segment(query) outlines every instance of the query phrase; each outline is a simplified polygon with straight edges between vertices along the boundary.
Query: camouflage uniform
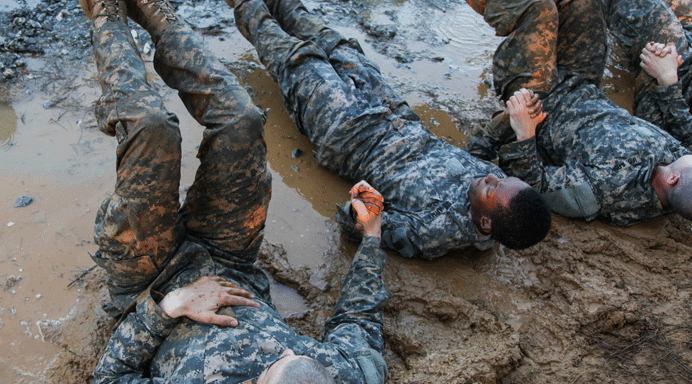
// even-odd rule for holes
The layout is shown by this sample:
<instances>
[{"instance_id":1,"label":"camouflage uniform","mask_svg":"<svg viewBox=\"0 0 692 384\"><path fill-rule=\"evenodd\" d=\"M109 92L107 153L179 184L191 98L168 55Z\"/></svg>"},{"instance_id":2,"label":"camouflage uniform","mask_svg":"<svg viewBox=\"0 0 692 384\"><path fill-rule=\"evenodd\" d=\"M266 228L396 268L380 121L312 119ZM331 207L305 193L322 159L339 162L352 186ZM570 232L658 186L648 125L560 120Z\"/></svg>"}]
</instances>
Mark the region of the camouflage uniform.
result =
<instances>
[{"instance_id":1,"label":"camouflage uniform","mask_svg":"<svg viewBox=\"0 0 692 384\"><path fill-rule=\"evenodd\" d=\"M111 21L93 32L92 39L103 91L96 110L101 130L117 137L117 181L114 194L104 202L97 216L95 237L100 249L93 259L109 272L109 285L116 311L122 311L136 298L136 311L128 315L113 335L94 375L97 382L118 382L167 381L197 383L220 379L235 383L254 379L287 348L321 361L341 383L383 383L386 373L382 352L382 304L387 296L381 277L385 257L376 238L365 238L351 267L333 317L326 323L322 342L296 334L283 321L270 300L268 276L254 264L260 246L271 191L263 129L264 117L234 76L205 50L184 22L171 23L160 36L154 59L155 68L169 86L177 90L187 109L205 128L198 155L201 163L182 209L177 209L181 152L177 117L165 110L161 96L146 82L146 70L125 24ZM174 289L208 275L219 275L254 293L261 307L224 307L222 313L234 313L240 324L236 329L168 318L154 301Z\"/></svg>"},{"instance_id":2,"label":"camouflage uniform","mask_svg":"<svg viewBox=\"0 0 692 384\"><path fill-rule=\"evenodd\" d=\"M630 65L636 77L636 94L634 102L634 114L666 130L688 148L692 148L692 116L689 109L692 104L692 55L689 47L692 40L692 12L690 8L692 2L688 0L670 0L670 7L664 0L610 0L607 20L609 28L622 47L630 61ZM678 69L679 82L668 86L661 86L640 67L640 54L645 45L651 41L665 43L675 43L678 53L683 56L684 62Z\"/></svg>"},{"instance_id":3,"label":"camouflage uniform","mask_svg":"<svg viewBox=\"0 0 692 384\"><path fill-rule=\"evenodd\" d=\"M555 54L558 71L554 78L541 79L549 85L550 91L542 97L547 118L538 126L536 137L519 142L509 142L511 129L507 123L497 122L469 142L467 149L479 157L490 159L498 155L500 165L504 171L527 182L544 194L554 212L570 217L581 217L591 220L598 216L616 225L629 225L665 213L651 183L652 172L657 164L668 164L690 152L670 135L652 124L632 116L609 100L599 85L605 63L607 41L603 14L605 6L600 0L558 1L554 10L558 14L548 17L548 26L559 16L559 28ZM523 15L521 22L544 26L543 13ZM534 73L531 68L514 68L515 73ZM512 91L531 83L514 82ZM515 40L530 44L534 43L516 35ZM511 57L511 52L500 52L501 57ZM546 9L555 2L548 0L545 5Z\"/></svg>"},{"instance_id":4,"label":"camouflage uniform","mask_svg":"<svg viewBox=\"0 0 692 384\"><path fill-rule=\"evenodd\" d=\"M473 246L483 250L495 242L478 232L471 218L468 191L472 180L492 173L505 178L504 173L495 165L474 158L457 147L443 143L421 124L420 119L409 107L384 81L377 66L365 57L357 41L346 39L337 32L325 26L298 1L292 0L275 1L249 0L236 3L235 13L236 24L245 37L256 47L261 61L279 84L285 106L301 132L317 146L316 161L349 181L365 180L383 194L386 206L383 215L383 245L407 257L437 258L452 250ZM337 217L347 235L354 235L353 223L348 206L338 208Z\"/></svg>"}]
</instances>

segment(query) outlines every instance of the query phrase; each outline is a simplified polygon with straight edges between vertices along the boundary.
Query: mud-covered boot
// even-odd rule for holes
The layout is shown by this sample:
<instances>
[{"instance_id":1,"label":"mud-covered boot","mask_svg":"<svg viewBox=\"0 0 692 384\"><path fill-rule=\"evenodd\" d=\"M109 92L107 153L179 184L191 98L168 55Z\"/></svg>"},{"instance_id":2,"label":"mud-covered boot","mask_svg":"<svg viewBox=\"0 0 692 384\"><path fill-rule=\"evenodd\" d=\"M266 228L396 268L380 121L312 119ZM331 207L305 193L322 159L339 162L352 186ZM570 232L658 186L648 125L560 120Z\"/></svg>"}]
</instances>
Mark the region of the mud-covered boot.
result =
<instances>
[{"instance_id":1,"label":"mud-covered boot","mask_svg":"<svg viewBox=\"0 0 692 384\"><path fill-rule=\"evenodd\" d=\"M130 18L149 32L153 42L157 43L164 29L170 24L180 20L173 7L168 0L125 0L127 4L128 15Z\"/></svg>"},{"instance_id":2,"label":"mud-covered boot","mask_svg":"<svg viewBox=\"0 0 692 384\"><path fill-rule=\"evenodd\" d=\"M119 21L127 24L127 9L125 0L79 0L79 4L88 18L93 21L95 27L99 27L107 21Z\"/></svg>"}]
</instances>

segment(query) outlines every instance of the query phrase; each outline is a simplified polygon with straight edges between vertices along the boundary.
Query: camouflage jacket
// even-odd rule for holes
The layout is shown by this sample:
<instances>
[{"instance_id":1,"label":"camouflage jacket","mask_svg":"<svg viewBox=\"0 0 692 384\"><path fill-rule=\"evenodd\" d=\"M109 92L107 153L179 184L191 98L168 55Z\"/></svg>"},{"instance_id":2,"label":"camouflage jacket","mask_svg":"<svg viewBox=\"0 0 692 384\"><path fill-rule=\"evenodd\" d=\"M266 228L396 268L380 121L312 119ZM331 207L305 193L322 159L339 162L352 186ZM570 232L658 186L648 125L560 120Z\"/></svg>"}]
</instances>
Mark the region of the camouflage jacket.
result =
<instances>
[{"instance_id":1,"label":"camouflage jacket","mask_svg":"<svg viewBox=\"0 0 692 384\"><path fill-rule=\"evenodd\" d=\"M675 138L679 140L683 146L692 150L692 115L690 112L689 102L683 96L682 85L680 81L676 83L668 86L656 86L651 89L644 95L638 95L638 101L636 105L635 115L640 117L654 124L668 132ZM690 64L692 64L692 58L689 58Z\"/></svg>"},{"instance_id":2,"label":"camouflage jacket","mask_svg":"<svg viewBox=\"0 0 692 384\"><path fill-rule=\"evenodd\" d=\"M390 121L386 111L363 120L349 121L350 128L334 130L342 136L333 135L321 145L317 155L318 162L325 166L333 157L324 154L331 148L342 148L355 142L372 142L372 136L379 135L376 145L362 145L368 152L357 149L349 151L341 149L343 153L364 153L357 158L358 167L346 165L341 169L357 169L358 174L384 195L385 209L382 215L382 242L384 247L395 250L405 257L418 257L430 260L440 257L452 250L470 247L485 249L492 247L496 242L478 231L471 218L468 191L471 184L475 179L493 173L502 178L506 176L497 165L475 158L458 147L442 142L416 119L397 119ZM357 241L359 234L354 228L355 222L350 214L350 203L337 208L336 220L340 223L343 233L353 241Z\"/></svg>"},{"instance_id":3,"label":"camouflage jacket","mask_svg":"<svg viewBox=\"0 0 692 384\"><path fill-rule=\"evenodd\" d=\"M321 342L295 333L282 319L269 298L269 282L265 273L253 264L239 266L232 268L219 264L206 248L196 245L186 247L190 264L173 278L163 291L168 291L194 281L204 275L220 275L255 294L261 308L239 306L222 308L219 313L232 315L239 321L238 328L229 328L195 322L186 318L181 320L168 317L157 304L152 293L146 292L141 295L136 308L117 329L111 338L94 374L96 383L138 383L153 382L199 383L216 382L233 383L252 382L287 349L292 349L296 354L312 357L324 364L339 383L383 383L386 377L386 367L382 354L384 344L381 333L383 322L382 304L388 296L381 276L387 254L380 249L380 240L374 237L366 237L362 242L344 282L333 316L325 324Z\"/></svg>"},{"instance_id":4,"label":"camouflage jacket","mask_svg":"<svg viewBox=\"0 0 692 384\"><path fill-rule=\"evenodd\" d=\"M498 153L500 166L506 172L527 182L544 194L554 212L569 217L582 217L589 220L599 217L610 223L618 225L629 225L655 217L665 212L652 186L651 179L655 166L670 163L691 152L668 133L656 126L633 116L610 101L600 87L584 80L580 75L561 73L556 87L544 100L544 110L548 116L538 127L536 138L500 145ZM485 146L488 154L499 146L487 140Z\"/></svg>"}]
</instances>

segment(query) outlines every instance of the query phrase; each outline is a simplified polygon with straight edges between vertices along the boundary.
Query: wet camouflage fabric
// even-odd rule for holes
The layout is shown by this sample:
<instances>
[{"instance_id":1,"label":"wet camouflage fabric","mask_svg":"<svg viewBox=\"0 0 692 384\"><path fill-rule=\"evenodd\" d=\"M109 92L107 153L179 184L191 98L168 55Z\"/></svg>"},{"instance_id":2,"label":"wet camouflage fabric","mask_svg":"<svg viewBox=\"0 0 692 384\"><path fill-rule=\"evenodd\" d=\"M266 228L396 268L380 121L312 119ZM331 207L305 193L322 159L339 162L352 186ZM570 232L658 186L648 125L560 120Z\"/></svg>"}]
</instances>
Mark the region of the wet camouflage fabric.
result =
<instances>
[{"instance_id":1,"label":"wet camouflage fabric","mask_svg":"<svg viewBox=\"0 0 692 384\"><path fill-rule=\"evenodd\" d=\"M634 103L634 114L662 128L679 140L688 148L692 148L692 116L689 109L692 104L692 58L689 46L692 36L688 30L692 26L688 23L692 17L692 12L689 8L692 2L688 0L671 1L674 10L663 0L611 0L607 14L608 26L629 59L631 68L636 77L636 93ZM679 82L669 86L659 86L656 80L640 68L640 52L649 41L675 44L679 54L683 55L684 63L678 68Z\"/></svg>"},{"instance_id":2,"label":"wet camouflage fabric","mask_svg":"<svg viewBox=\"0 0 692 384\"><path fill-rule=\"evenodd\" d=\"M689 152L673 137L661 129L630 114L610 101L599 86L606 50L606 38L603 20L604 5L597 1L585 2L558 3L560 25L565 27L567 37L562 36L562 26L559 32L560 36L557 51L559 70L551 92L542 98L547 119L538 126L536 138L508 144L507 124L496 124L469 143L469 151L491 159L496 152L499 156L499 163L504 171L529 183L543 193L554 212L571 217L583 217L589 220L599 217L616 225L629 225L665 213L650 181L655 165L668 164ZM574 48L579 50L578 59L569 58L563 62L562 57L574 54ZM582 14L593 22L572 23L568 20L580 20ZM527 18L527 22L541 22Z\"/></svg>"},{"instance_id":3,"label":"wet camouflage fabric","mask_svg":"<svg viewBox=\"0 0 692 384\"><path fill-rule=\"evenodd\" d=\"M261 372L277 360L286 349L292 349L297 354L311 357L321 362L332 373L337 383L354 384L360 383L369 384L383 383L386 377L386 366L381 354L384 346L380 330L383 324L382 305L387 296L381 275L387 255L379 248L379 238L366 237L360 247L343 284L333 315L325 325L321 342L295 333L282 319L268 296L268 280L265 274L227 268L205 253L198 253L187 267L170 282L171 287L179 287L207 274L217 274L256 294L260 308L237 306L223 309L218 312L233 316L240 322L237 328L223 327L194 322L188 319L180 320L170 318L163 313L150 295L142 295L134 312L118 328L110 340L94 374L96 383L126 383L157 382L164 378L166 382L201 383L220 381L227 383L241 383L259 376Z\"/></svg>"},{"instance_id":4,"label":"wet camouflage fabric","mask_svg":"<svg viewBox=\"0 0 692 384\"><path fill-rule=\"evenodd\" d=\"M495 242L479 234L472 221L467 193L471 182L490 173L506 177L497 166L474 158L457 147L443 143L421 124L420 119L398 95L384 82L377 66L366 58L356 40L348 40L325 26L296 1L268 2L270 7L278 12L281 28L270 14L266 4L260 0L248 0L235 5L235 18L238 28L257 49L260 59L280 86L285 106L300 130L318 147L316 158L318 163L350 181L366 180L382 194L385 200L385 211L383 215L383 245L408 257L437 258L452 250L473 246L484 250ZM347 232L354 234L350 214L336 214Z\"/></svg>"},{"instance_id":5,"label":"wet camouflage fabric","mask_svg":"<svg viewBox=\"0 0 692 384\"><path fill-rule=\"evenodd\" d=\"M263 137L264 116L252 103L245 90L227 70L205 50L184 22L168 25L158 42L154 62L155 68L167 84L178 91L188 110L205 129L198 156L201 164L183 207L177 210L180 157L180 135L175 116L165 111L161 98L146 82L146 72L127 28L121 23L110 22L94 32L92 38L104 92L96 107L101 129L118 138L117 186L114 195L105 201L97 217L96 236L100 249L94 260L107 270L114 303L121 312L138 295L136 312L130 313L111 339L95 373L96 382L139 382L165 379L175 382L195 383L216 379L240 382L255 378L287 348L319 360L343 383L383 383L386 375L386 366L382 357L382 304L387 296L381 277L385 257L376 238L365 238L345 282L333 317L326 323L322 343L295 333L283 321L270 300L268 276L254 264L262 238L271 179L266 167L266 149ZM225 308L241 322L239 328L224 328L167 318L156 304L154 298L208 275L219 275L254 293L261 305L259 309L244 307Z\"/></svg>"},{"instance_id":6,"label":"wet camouflage fabric","mask_svg":"<svg viewBox=\"0 0 692 384\"><path fill-rule=\"evenodd\" d=\"M591 29L599 29L605 22L600 13L604 0L467 0L470 6L483 17L495 29L498 36L507 36L497 48L493 58L493 81L496 93L505 101L521 88L530 89L540 94L546 94L556 86L559 68L571 68L572 71L581 73L596 83L600 82L605 65L606 51L606 42L589 35ZM573 42L578 40L586 43L576 46Z\"/></svg>"},{"instance_id":7,"label":"wet camouflage fabric","mask_svg":"<svg viewBox=\"0 0 692 384\"><path fill-rule=\"evenodd\" d=\"M186 24L174 23L162 38L154 58L155 68L169 86L177 90L188 110L205 128L198 155L200 163L193 185L189 188L184 206L179 210L180 148L181 137L176 116L166 111L161 97L146 81L146 71L128 29L119 23L112 23L91 36L104 95L97 101L96 114L101 130L117 138L117 179L114 194L105 200L97 214L94 238L100 247L93 260L108 271L110 291L117 311L121 311L144 289L168 268L168 275L185 263L171 263L172 258L183 259L187 241L194 241L209 247L230 262L252 262L261 242L266 212L271 193L271 176L266 167L266 147L263 130L264 118L235 77L205 52Z\"/></svg>"}]
</instances>

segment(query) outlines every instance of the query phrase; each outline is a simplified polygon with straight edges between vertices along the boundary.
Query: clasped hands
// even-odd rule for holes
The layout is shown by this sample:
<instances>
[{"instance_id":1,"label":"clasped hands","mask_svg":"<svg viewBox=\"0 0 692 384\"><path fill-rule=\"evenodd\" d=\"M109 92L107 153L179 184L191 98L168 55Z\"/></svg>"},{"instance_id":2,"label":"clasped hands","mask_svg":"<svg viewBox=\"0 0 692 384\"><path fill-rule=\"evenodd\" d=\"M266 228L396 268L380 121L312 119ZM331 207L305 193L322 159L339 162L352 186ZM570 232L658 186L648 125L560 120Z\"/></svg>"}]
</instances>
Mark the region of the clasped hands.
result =
<instances>
[{"instance_id":1,"label":"clasped hands","mask_svg":"<svg viewBox=\"0 0 692 384\"><path fill-rule=\"evenodd\" d=\"M381 194L365 181L360 181L350 189L351 204L355 214L355 218L356 222L355 229L363 232L363 236L370 236L381 237L381 214L384 207L384 200Z\"/></svg>"}]
</instances>

